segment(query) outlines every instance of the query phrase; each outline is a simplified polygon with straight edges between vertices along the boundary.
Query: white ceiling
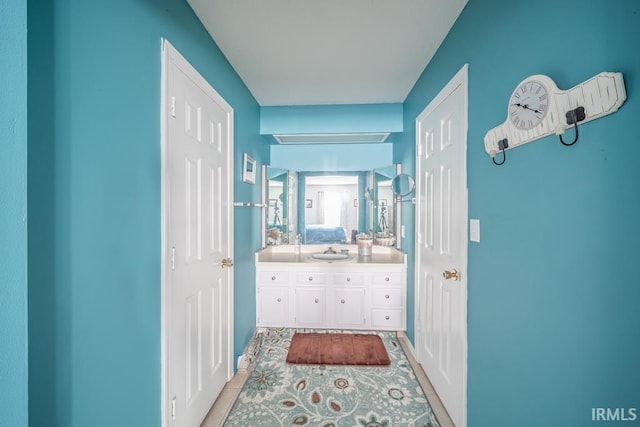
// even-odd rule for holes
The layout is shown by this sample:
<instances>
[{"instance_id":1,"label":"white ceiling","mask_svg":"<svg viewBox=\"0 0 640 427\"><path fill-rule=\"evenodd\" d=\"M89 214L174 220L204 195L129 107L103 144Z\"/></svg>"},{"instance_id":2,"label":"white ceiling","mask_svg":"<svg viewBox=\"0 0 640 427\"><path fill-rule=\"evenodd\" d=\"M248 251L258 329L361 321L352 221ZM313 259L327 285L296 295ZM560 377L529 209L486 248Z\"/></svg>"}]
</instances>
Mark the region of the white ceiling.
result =
<instances>
[{"instance_id":1,"label":"white ceiling","mask_svg":"<svg viewBox=\"0 0 640 427\"><path fill-rule=\"evenodd\" d=\"M467 0L187 0L224 54L261 106L384 103L402 103L432 57L466 4Z\"/></svg>"}]
</instances>

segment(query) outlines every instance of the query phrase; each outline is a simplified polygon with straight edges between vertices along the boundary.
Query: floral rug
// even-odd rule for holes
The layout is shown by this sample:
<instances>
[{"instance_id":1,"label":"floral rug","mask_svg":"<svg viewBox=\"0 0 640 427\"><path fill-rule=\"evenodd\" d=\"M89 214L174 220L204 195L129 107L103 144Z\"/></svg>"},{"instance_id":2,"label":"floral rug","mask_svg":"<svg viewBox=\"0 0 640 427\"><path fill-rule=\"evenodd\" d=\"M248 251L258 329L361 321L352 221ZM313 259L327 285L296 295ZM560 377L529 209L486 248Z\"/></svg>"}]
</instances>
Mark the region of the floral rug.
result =
<instances>
[{"instance_id":1,"label":"floral rug","mask_svg":"<svg viewBox=\"0 0 640 427\"><path fill-rule=\"evenodd\" d=\"M262 427L292 426L351 427L355 426L376 427L408 426L423 427L440 427L394 332L373 332L382 338L392 365L381 367L358 366L308 365L287 364L285 360L293 332L317 332L309 329L267 328L255 336L260 342L256 349L254 365L223 426ZM330 331L343 333L349 331Z\"/></svg>"}]
</instances>

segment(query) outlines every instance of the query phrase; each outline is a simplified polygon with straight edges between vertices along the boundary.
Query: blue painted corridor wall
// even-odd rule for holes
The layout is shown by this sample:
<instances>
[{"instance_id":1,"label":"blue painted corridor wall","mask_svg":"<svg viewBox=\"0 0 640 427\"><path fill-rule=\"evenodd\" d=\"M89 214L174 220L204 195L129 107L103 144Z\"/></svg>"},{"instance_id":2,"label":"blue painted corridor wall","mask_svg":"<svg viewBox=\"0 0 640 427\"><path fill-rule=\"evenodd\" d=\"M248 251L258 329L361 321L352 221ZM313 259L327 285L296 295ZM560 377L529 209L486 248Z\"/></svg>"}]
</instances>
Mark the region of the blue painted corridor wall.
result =
<instances>
[{"instance_id":1,"label":"blue painted corridor wall","mask_svg":"<svg viewBox=\"0 0 640 427\"><path fill-rule=\"evenodd\" d=\"M468 165L469 217L481 220L481 243L469 242L468 295L468 426L591 426L592 407L619 408L640 407L640 282L637 271L640 198L640 175L637 119L640 115L640 4L635 0L566 2L546 0L528 2L471 0L406 100L404 132L394 148L395 159L414 171L415 118L465 63L469 63L469 100ZM506 119L508 97L519 82L531 74L546 74L562 89L567 89L603 71L623 72L628 99L618 112L580 126L580 140L574 147L563 147L554 135L508 151L506 165L495 167L483 149L483 134ZM414 232L406 230L411 242L403 247L412 247ZM407 214L404 220L413 227L413 215Z\"/></svg>"},{"instance_id":2,"label":"blue painted corridor wall","mask_svg":"<svg viewBox=\"0 0 640 427\"><path fill-rule=\"evenodd\" d=\"M30 357L30 424L34 426L160 426L160 74L161 37L166 37L234 108L235 168L241 170L242 152L249 152L261 165L269 160L268 146L259 134L259 106L184 0L119 0L106 2L97 0L29 0L29 57L34 65L29 74L29 84L34 90L29 107L29 126L33 134L29 141L30 260L29 267ZM235 209L236 232L235 237L236 354L240 353L255 327L253 252L260 247L259 216L255 212ZM259 187L242 183L235 173L235 197L241 200L258 200L260 195Z\"/></svg>"}]
</instances>

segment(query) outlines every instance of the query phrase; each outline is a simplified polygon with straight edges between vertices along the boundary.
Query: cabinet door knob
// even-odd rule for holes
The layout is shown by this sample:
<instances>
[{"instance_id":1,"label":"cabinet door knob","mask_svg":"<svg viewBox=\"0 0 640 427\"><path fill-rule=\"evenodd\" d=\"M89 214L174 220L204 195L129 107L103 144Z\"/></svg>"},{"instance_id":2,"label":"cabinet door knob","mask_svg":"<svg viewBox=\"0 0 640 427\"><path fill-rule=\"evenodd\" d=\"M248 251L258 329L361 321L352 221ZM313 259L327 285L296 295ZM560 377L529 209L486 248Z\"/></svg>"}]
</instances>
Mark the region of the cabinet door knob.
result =
<instances>
[{"instance_id":1,"label":"cabinet door knob","mask_svg":"<svg viewBox=\"0 0 640 427\"><path fill-rule=\"evenodd\" d=\"M347 277L346 281L349 282L350 282L351 278L349 277Z\"/></svg>"},{"instance_id":2,"label":"cabinet door knob","mask_svg":"<svg viewBox=\"0 0 640 427\"><path fill-rule=\"evenodd\" d=\"M277 277L273 276L271 278L272 281L276 280L276 278Z\"/></svg>"},{"instance_id":3,"label":"cabinet door knob","mask_svg":"<svg viewBox=\"0 0 640 427\"><path fill-rule=\"evenodd\" d=\"M385 320L389 320L391 318L388 316L389 315L385 316Z\"/></svg>"},{"instance_id":4,"label":"cabinet door knob","mask_svg":"<svg viewBox=\"0 0 640 427\"><path fill-rule=\"evenodd\" d=\"M311 275L308 279L309 281L313 281L313 277Z\"/></svg>"},{"instance_id":5,"label":"cabinet door knob","mask_svg":"<svg viewBox=\"0 0 640 427\"><path fill-rule=\"evenodd\" d=\"M385 281L388 282L389 282L390 278L389 280L389 277L385 277Z\"/></svg>"},{"instance_id":6,"label":"cabinet door knob","mask_svg":"<svg viewBox=\"0 0 640 427\"><path fill-rule=\"evenodd\" d=\"M390 297L387 293L385 296L385 299L389 299Z\"/></svg>"},{"instance_id":7,"label":"cabinet door knob","mask_svg":"<svg viewBox=\"0 0 640 427\"><path fill-rule=\"evenodd\" d=\"M343 298L341 301L342 304L345 304L345 300Z\"/></svg>"},{"instance_id":8,"label":"cabinet door knob","mask_svg":"<svg viewBox=\"0 0 640 427\"><path fill-rule=\"evenodd\" d=\"M319 299L317 297L314 301L315 303L319 303Z\"/></svg>"},{"instance_id":9,"label":"cabinet door knob","mask_svg":"<svg viewBox=\"0 0 640 427\"><path fill-rule=\"evenodd\" d=\"M281 298L277 298L277 302L281 302L283 300Z\"/></svg>"}]
</instances>

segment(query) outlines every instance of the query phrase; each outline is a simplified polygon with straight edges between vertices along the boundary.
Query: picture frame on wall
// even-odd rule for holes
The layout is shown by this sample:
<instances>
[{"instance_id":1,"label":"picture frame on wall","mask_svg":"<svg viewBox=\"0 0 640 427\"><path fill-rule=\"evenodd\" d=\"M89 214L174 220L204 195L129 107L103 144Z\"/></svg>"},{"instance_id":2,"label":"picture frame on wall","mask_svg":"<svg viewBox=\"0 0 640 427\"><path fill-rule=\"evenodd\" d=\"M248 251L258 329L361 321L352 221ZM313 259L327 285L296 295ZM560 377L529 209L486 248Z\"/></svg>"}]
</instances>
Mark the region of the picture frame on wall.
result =
<instances>
[{"instance_id":1,"label":"picture frame on wall","mask_svg":"<svg viewBox=\"0 0 640 427\"><path fill-rule=\"evenodd\" d=\"M251 184L255 184L256 170L256 161L250 156L246 153L244 153L243 162L243 170L242 181Z\"/></svg>"},{"instance_id":2,"label":"picture frame on wall","mask_svg":"<svg viewBox=\"0 0 640 427\"><path fill-rule=\"evenodd\" d=\"M306 199L305 202L305 208L312 208L312 199Z\"/></svg>"}]
</instances>

